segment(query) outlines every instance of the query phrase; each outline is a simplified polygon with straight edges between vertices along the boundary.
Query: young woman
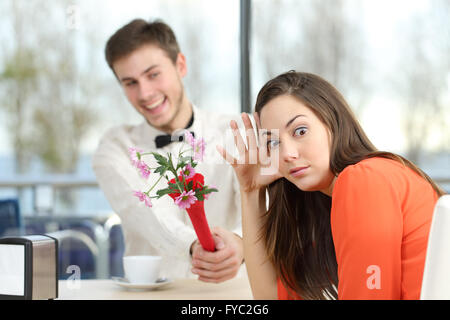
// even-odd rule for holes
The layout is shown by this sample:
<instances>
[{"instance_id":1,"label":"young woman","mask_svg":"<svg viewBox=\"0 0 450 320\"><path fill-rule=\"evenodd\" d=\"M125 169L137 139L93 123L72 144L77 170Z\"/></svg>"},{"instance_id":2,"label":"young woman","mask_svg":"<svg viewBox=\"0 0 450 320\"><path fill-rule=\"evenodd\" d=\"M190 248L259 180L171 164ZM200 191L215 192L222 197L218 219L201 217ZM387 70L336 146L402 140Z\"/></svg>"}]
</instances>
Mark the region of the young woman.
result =
<instances>
[{"instance_id":1,"label":"young woman","mask_svg":"<svg viewBox=\"0 0 450 320\"><path fill-rule=\"evenodd\" d=\"M253 293L256 299L405 299L419 299L429 231L435 202L444 192L423 172L413 164L399 155L377 151L364 132L342 96L331 84L316 75L291 71L274 78L265 85L258 94L254 115L259 134L257 140L249 115L243 114L242 119L247 132L247 145L239 133L236 122L229 123L235 135L235 143L241 159L237 160L219 146L218 151L233 167L240 182L245 260ZM277 169L271 174L264 170L262 149L266 149L272 166L277 163ZM266 189L269 196L269 207L266 207ZM250 161L256 153L258 161Z\"/></svg>"}]
</instances>

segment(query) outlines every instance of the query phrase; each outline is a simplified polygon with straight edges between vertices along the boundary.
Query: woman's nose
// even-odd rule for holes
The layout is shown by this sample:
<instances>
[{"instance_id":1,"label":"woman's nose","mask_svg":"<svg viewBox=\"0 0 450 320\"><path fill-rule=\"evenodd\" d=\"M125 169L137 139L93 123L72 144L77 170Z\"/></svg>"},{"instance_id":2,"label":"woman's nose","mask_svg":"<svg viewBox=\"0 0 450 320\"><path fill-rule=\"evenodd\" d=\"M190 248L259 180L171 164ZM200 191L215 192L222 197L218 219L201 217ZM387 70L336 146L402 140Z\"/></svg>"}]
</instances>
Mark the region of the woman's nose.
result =
<instances>
[{"instance_id":1,"label":"woman's nose","mask_svg":"<svg viewBox=\"0 0 450 320\"><path fill-rule=\"evenodd\" d=\"M281 145L281 155L282 159L286 162L291 162L289 161L295 160L299 158L299 154L298 145L293 142L285 140Z\"/></svg>"}]
</instances>

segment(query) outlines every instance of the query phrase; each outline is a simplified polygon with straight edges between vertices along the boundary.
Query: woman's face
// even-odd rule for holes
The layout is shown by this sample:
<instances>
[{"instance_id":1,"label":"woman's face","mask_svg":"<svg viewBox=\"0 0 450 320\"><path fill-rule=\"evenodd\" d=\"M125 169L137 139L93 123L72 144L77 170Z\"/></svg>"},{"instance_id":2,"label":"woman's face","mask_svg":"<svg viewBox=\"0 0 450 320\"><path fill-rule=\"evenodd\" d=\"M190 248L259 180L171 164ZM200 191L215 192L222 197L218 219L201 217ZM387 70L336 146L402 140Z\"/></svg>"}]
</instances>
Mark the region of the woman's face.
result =
<instances>
[{"instance_id":1,"label":"woman's face","mask_svg":"<svg viewBox=\"0 0 450 320\"><path fill-rule=\"evenodd\" d=\"M260 114L261 128L267 130L267 147L273 164L278 162L280 174L303 191L320 191L331 196L335 176L330 169L330 155L331 135L328 129L315 114L298 99L289 95L283 95L270 100L262 109Z\"/></svg>"}]
</instances>

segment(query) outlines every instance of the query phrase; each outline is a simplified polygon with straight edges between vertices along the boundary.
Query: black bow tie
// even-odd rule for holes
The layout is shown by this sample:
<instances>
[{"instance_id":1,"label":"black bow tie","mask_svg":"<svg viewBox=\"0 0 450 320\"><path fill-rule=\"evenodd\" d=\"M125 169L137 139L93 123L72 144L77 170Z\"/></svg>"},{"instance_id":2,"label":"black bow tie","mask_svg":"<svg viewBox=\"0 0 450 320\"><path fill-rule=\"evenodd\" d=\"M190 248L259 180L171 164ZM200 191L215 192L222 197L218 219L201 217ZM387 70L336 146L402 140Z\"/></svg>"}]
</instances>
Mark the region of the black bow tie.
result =
<instances>
[{"instance_id":1,"label":"black bow tie","mask_svg":"<svg viewBox=\"0 0 450 320\"><path fill-rule=\"evenodd\" d=\"M157 148L161 148L166 146L170 144L172 142L177 141L177 137L175 136L173 137L174 141L173 139L172 141L172 135L167 134L165 135L159 135L155 137L155 143ZM191 118L185 129L187 129L192 126L192 125L194 121L194 115L193 112ZM184 140L184 135L180 136L178 136L178 141L180 142ZM193 133L191 130L191 134L195 137L194 131Z\"/></svg>"},{"instance_id":2,"label":"black bow tie","mask_svg":"<svg viewBox=\"0 0 450 320\"><path fill-rule=\"evenodd\" d=\"M184 135L178 136L178 139L177 138L176 136L173 137L174 141L173 139L172 141L172 135L167 134L165 135L160 135L155 137L155 143L157 148L161 148L166 146L173 142L178 140L178 141L180 142L184 140ZM190 133L195 137L195 136L194 132L191 131Z\"/></svg>"}]
</instances>

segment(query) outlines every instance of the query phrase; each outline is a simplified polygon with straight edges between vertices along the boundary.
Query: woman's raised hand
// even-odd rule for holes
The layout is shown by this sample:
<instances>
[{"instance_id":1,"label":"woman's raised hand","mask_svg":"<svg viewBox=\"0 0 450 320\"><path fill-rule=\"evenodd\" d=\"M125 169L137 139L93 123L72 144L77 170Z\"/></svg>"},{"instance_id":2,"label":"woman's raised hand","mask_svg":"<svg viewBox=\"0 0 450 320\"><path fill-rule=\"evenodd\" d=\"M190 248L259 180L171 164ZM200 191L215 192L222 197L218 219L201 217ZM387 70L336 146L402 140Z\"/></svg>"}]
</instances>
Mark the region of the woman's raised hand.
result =
<instances>
[{"instance_id":1,"label":"woman's raised hand","mask_svg":"<svg viewBox=\"0 0 450 320\"><path fill-rule=\"evenodd\" d=\"M281 177L277 167L272 165L268 156L266 144L261 143L259 147L252 123L248 114L244 112L241 116L246 132L247 145L245 144L235 121L230 121L230 126L233 131L234 139L236 147L239 153L239 159L236 159L220 146L217 146L217 149L222 156L234 169L243 192L250 192L259 190ZM261 142L264 140L261 136L260 124L258 114L254 113L255 120L259 137Z\"/></svg>"}]
</instances>

